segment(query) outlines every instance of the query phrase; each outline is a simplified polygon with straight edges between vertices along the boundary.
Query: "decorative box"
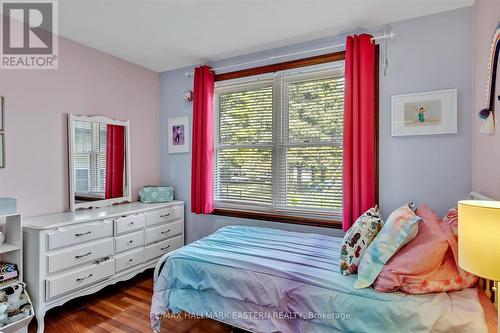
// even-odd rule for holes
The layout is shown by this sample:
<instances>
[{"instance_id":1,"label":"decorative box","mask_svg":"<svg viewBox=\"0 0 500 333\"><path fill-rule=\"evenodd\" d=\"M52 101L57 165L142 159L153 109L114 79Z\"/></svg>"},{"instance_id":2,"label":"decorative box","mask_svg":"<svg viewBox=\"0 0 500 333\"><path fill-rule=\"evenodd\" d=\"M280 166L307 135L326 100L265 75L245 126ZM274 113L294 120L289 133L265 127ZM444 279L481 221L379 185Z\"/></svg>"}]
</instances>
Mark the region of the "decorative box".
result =
<instances>
[{"instance_id":1,"label":"decorative box","mask_svg":"<svg viewBox=\"0 0 500 333\"><path fill-rule=\"evenodd\" d=\"M142 186L139 192L139 198L142 203L157 203L168 202L173 200L173 195L174 189L170 186Z\"/></svg>"},{"instance_id":2,"label":"decorative box","mask_svg":"<svg viewBox=\"0 0 500 333\"><path fill-rule=\"evenodd\" d=\"M0 198L0 215L12 214L16 213L17 209L16 199L12 198Z\"/></svg>"}]
</instances>

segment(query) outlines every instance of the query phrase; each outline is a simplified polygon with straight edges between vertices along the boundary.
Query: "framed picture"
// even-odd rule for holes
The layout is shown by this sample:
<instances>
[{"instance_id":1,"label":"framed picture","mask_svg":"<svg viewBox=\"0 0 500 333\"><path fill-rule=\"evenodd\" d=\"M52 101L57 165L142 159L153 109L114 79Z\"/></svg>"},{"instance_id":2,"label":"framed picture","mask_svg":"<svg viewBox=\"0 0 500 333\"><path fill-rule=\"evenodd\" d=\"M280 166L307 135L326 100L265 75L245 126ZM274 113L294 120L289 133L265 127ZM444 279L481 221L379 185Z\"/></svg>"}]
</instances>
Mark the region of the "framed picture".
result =
<instances>
[{"instance_id":1,"label":"framed picture","mask_svg":"<svg viewBox=\"0 0 500 333\"><path fill-rule=\"evenodd\" d=\"M5 98L2 96L0 96L0 131L4 131L5 130L4 125L4 112L5 106L4 108L5 102Z\"/></svg>"},{"instance_id":2,"label":"framed picture","mask_svg":"<svg viewBox=\"0 0 500 333\"><path fill-rule=\"evenodd\" d=\"M1 132L0 133L0 168L5 168L5 133Z\"/></svg>"},{"instance_id":3,"label":"framed picture","mask_svg":"<svg viewBox=\"0 0 500 333\"><path fill-rule=\"evenodd\" d=\"M457 89L450 89L444 90L392 96L391 101L392 122L391 127L391 136L424 135L457 133Z\"/></svg>"},{"instance_id":4,"label":"framed picture","mask_svg":"<svg viewBox=\"0 0 500 333\"><path fill-rule=\"evenodd\" d=\"M190 150L190 142L189 119L186 115L185 117L181 117L171 118L168 119L168 153L188 153Z\"/></svg>"}]
</instances>

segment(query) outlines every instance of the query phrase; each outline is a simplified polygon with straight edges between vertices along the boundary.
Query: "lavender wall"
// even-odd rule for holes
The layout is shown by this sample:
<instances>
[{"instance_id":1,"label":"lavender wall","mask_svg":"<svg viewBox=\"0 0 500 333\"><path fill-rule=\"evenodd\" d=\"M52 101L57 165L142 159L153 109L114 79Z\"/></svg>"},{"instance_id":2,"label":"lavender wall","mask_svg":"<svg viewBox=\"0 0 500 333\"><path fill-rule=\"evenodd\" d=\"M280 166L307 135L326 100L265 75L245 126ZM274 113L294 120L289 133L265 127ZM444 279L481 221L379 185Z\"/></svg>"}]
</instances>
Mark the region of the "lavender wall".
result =
<instances>
[{"instance_id":1,"label":"lavender wall","mask_svg":"<svg viewBox=\"0 0 500 333\"><path fill-rule=\"evenodd\" d=\"M480 121L476 113L487 106L486 95L486 88L488 77L489 52L493 33L497 25L500 21L500 1L496 0L476 0L474 7L474 79L473 78L474 88L473 119L474 119L473 152L473 187L474 191L480 192L496 199L500 199L500 174L499 170L500 164L500 125L499 121L500 117L496 116L496 133L490 136L479 134ZM500 66L497 75L497 95L500 94ZM497 115L500 110L500 103L497 99L495 111Z\"/></svg>"},{"instance_id":2,"label":"lavender wall","mask_svg":"<svg viewBox=\"0 0 500 333\"><path fill-rule=\"evenodd\" d=\"M0 70L0 94L6 97L6 169L0 169L0 197L17 197L19 211L27 216L68 210L67 131L66 118L68 113L84 115L102 115L118 119L131 121L131 146L133 195L137 198L138 186L145 184L153 184L159 182L159 74L152 71L63 38L59 41L59 70Z\"/></svg>"},{"instance_id":3,"label":"lavender wall","mask_svg":"<svg viewBox=\"0 0 500 333\"><path fill-rule=\"evenodd\" d=\"M442 214L471 190L472 126L471 122L472 92L472 8L465 8L435 15L399 22L369 31L376 34L391 28L398 36L389 46L389 72L385 78L381 72L380 81L380 204L385 217L394 209L408 201L425 202ZM390 137L390 95L432 90L458 88L458 134L414 137ZM184 72L193 70L191 67L162 73L160 77L161 175L161 182L175 186L177 199L186 200L188 211L190 206L190 154L167 154L167 124L168 117L192 115L192 105L183 101L182 92L193 84L184 77ZM327 234L339 234L337 230L213 216L196 215L186 212L186 241L191 242L229 224L261 225ZM341 35L212 63L213 68L259 58L344 42L345 36Z\"/></svg>"}]
</instances>

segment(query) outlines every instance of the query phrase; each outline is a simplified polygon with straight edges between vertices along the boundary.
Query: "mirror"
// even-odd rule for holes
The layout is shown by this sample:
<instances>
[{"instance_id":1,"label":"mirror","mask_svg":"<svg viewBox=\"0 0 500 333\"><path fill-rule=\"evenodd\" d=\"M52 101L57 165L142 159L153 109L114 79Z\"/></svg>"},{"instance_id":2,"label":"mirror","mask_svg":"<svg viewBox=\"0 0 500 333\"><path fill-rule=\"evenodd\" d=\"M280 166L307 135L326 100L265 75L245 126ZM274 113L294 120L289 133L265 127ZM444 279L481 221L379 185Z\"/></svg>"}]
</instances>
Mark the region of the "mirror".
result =
<instances>
[{"instance_id":1,"label":"mirror","mask_svg":"<svg viewBox=\"0 0 500 333\"><path fill-rule=\"evenodd\" d=\"M81 208L103 207L118 203L131 201L130 188L130 161L129 138L129 123L98 116L92 117L70 115L68 119L69 141L70 208L71 212Z\"/></svg>"}]
</instances>

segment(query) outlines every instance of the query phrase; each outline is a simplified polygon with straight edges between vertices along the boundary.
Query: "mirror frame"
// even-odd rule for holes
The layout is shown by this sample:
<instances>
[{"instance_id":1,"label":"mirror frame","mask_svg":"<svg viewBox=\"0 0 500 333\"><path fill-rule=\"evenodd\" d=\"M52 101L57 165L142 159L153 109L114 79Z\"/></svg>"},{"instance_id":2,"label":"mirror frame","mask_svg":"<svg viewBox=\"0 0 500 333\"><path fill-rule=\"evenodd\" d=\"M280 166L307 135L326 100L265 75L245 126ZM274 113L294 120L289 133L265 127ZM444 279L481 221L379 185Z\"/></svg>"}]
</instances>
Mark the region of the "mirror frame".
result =
<instances>
[{"instance_id":1,"label":"mirror frame","mask_svg":"<svg viewBox=\"0 0 500 333\"><path fill-rule=\"evenodd\" d=\"M102 116L80 116L72 114L68 114L68 160L69 182L69 195L70 211L75 211L79 209L107 207L119 203L131 202L131 165L130 142L130 121L124 121L116 120ZM73 125L75 121L82 121L104 123L104 124L124 126L125 128L125 160L126 178L127 184L125 188L126 191L124 197L107 199L88 202L78 203L75 202L75 189L74 160L74 155L73 151L74 147L74 127Z\"/></svg>"}]
</instances>

